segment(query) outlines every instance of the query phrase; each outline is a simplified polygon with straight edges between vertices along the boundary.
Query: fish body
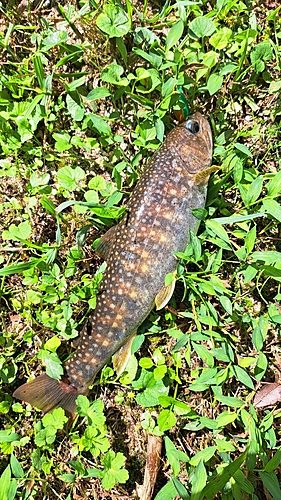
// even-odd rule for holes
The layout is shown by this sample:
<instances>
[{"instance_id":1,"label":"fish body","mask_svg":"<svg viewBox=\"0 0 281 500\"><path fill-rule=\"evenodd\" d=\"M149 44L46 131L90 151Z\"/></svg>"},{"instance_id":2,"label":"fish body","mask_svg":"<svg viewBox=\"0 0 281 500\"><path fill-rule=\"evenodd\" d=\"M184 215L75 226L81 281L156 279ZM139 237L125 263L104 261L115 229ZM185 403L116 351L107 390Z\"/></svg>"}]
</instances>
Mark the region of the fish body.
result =
<instances>
[{"instance_id":1,"label":"fish body","mask_svg":"<svg viewBox=\"0 0 281 500\"><path fill-rule=\"evenodd\" d=\"M211 129L206 119L199 113L194 113L188 121L173 129L144 170L130 198L127 211L121 222L105 234L97 250L105 257L107 263L97 300L96 309L89 318L81 333L79 344L74 354L65 365L65 374L62 381L55 380L44 374L21 386L15 391L14 396L30 403L46 412L58 406L63 407L68 413L73 414L75 410L75 399L80 394L86 394L96 375L102 367L123 345L127 343L153 308L158 297L158 309L165 304L165 276L169 273L174 273L177 266L175 251L184 251L189 241L190 230L196 231L198 221L192 214L192 209L204 207L208 180L211 171L212 145Z\"/></svg>"}]
</instances>

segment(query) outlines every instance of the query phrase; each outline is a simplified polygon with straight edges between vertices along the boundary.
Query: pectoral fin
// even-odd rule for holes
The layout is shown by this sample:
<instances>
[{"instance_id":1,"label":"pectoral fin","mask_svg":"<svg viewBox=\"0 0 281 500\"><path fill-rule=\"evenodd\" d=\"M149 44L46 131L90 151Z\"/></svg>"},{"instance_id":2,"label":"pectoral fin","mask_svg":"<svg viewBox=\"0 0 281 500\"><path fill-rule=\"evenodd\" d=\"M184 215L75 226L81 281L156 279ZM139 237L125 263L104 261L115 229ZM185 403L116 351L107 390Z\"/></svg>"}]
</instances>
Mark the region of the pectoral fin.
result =
<instances>
[{"instance_id":1,"label":"pectoral fin","mask_svg":"<svg viewBox=\"0 0 281 500\"><path fill-rule=\"evenodd\" d=\"M213 172L220 170L220 167L214 165L198 173L194 176L194 181L196 185L203 186L207 184L210 176Z\"/></svg>"},{"instance_id":2,"label":"pectoral fin","mask_svg":"<svg viewBox=\"0 0 281 500\"><path fill-rule=\"evenodd\" d=\"M171 298L174 292L176 280L174 279L168 286L164 286L160 291L155 298L156 311L157 310L159 310L165 307Z\"/></svg>"},{"instance_id":3,"label":"pectoral fin","mask_svg":"<svg viewBox=\"0 0 281 500\"><path fill-rule=\"evenodd\" d=\"M107 260L108 254L109 256L110 251L116 240L116 236L117 228L119 226L112 226L100 239L100 240L95 249L96 253L105 260Z\"/></svg>"},{"instance_id":4,"label":"pectoral fin","mask_svg":"<svg viewBox=\"0 0 281 500\"><path fill-rule=\"evenodd\" d=\"M112 359L113 363L113 367L118 377L120 376L125 369L128 363L129 359L131 355L131 346L136 334L132 334L134 335L124 344L122 346L113 356Z\"/></svg>"}]
</instances>

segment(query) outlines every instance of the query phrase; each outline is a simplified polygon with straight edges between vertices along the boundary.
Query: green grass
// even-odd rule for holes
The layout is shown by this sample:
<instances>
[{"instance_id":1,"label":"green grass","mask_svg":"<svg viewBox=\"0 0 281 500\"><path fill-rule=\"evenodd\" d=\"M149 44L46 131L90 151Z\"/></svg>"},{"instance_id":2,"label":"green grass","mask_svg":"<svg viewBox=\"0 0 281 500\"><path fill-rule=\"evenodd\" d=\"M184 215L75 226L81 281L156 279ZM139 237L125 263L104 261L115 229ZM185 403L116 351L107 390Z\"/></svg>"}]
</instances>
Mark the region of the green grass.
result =
<instances>
[{"instance_id":1,"label":"green grass","mask_svg":"<svg viewBox=\"0 0 281 500\"><path fill-rule=\"evenodd\" d=\"M256 409L252 403L258 383L279 381L280 357L281 205L280 130L281 98L280 51L281 35L280 7L268 9L263 2L220 0L216 2L127 2L74 2L65 7L18 10L0 3L1 20L0 129L0 300L1 314L0 351L0 500L86 498L94 490L97 499L137 498L136 484L142 484L146 458L146 433L163 436L162 461L155 488L155 500L248 499L281 498L280 475L280 405ZM71 344L94 307L104 265L94 252L95 240L123 216L129 194L143 166L184 111L202 110L211 122L215 143L213 163L222 167L210 180L206 209L196 212L202 223L180 260L176 292L166 310L152 313L139 330L127 370L118 381L109 365L102 370L88 399L80 395L77 419L69 426L61 408L44 416L10 396L19 383L45 370L57 378L72 349Z\"/></svg>"}]
</instances>

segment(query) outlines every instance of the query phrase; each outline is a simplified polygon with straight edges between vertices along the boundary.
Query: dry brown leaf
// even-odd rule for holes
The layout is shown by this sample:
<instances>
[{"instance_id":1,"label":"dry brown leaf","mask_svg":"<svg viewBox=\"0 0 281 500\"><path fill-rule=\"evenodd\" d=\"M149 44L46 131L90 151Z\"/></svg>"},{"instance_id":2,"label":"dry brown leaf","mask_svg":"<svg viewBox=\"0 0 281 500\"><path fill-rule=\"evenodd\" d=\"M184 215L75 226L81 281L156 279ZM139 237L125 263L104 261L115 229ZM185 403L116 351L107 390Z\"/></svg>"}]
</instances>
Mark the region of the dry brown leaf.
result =
<instances>
[{"instance_id":1,"label":"dry brown leaf","mask_svg":"<svg viewBox=\"0 0 281 500\"><path fill-rule=\"evenodd\" d=\"M270 383L265 385L262 389L257 392L254 399L254 406L257 408L262 408L267 406L271 406L281 401L281 384L277 383Z\"/></svg>"}]
</instances>

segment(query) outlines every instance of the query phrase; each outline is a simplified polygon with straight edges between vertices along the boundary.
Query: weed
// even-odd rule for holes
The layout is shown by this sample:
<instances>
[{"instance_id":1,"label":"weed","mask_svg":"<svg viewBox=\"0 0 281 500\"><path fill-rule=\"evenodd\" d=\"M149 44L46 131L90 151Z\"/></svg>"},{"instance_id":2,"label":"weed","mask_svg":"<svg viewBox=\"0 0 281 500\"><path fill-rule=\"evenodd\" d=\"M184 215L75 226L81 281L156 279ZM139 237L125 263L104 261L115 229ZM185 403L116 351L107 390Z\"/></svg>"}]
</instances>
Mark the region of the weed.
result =
<instances>
[{"instance_id":1,"label":"weed","mask_svg":"<svg viewBox=\"0 0 281 500\"><path fill-rule=\"evenodd\" d=\"M3 15L0 37L2 52L2 71L0 75L0 236L0 281L1 322L0 343L1 417L0 445L1 453L0 500L19 498L74 498L89 496L94 486L97 498L111 499L116 493L136 498L135 481L141 484L145 459L146 432L164 437L163 463L156 486L155 500L182 499L280 498L280 412L278 408L258 410L252 404L257 383L279 379L280 359L279 334L281 320L280 309L281 252L279 232L281 219L280 124L280 8L229 0L166 3L112 2L107 0L101 4L93 1L35 10L32 3L19 13L14 7L0 8ZM213 163L222 167L210 180L206 208L193 210L201 225L197 235L192 234L185 252L177 253L178 263L176 291L166 310L152 313L138 330L126 372L117 380L111 367L105 366L93 388L94 403L79 395L76 420L66 427L67 419L60 407L42 418L30 407L14 401L11 394L18 381L31 377L41 364L54 379L63 374L62 363L69 357L71 346L95 305L104 265L94 251L99 237L125 214L127 198L145 162L158 147L176 119L185 116L199 108L209 117L215 140ZM167 285L175 276L167 276Z\"/></svg>"}]
</instances>

